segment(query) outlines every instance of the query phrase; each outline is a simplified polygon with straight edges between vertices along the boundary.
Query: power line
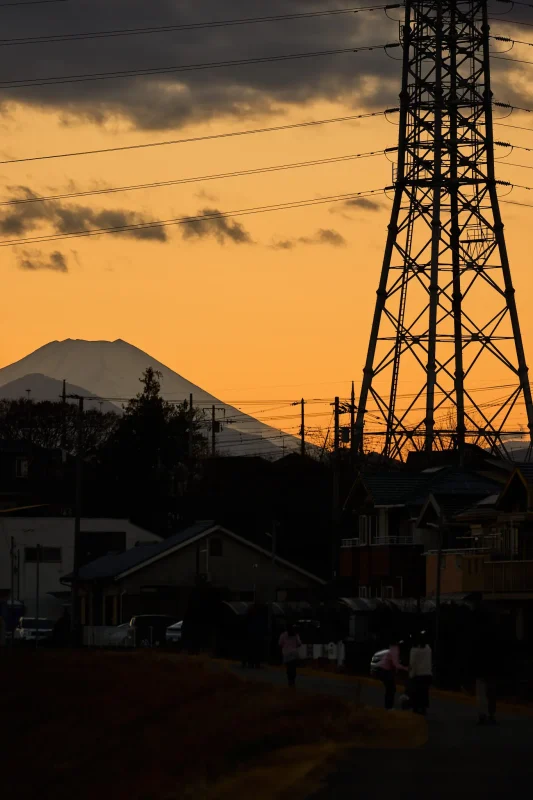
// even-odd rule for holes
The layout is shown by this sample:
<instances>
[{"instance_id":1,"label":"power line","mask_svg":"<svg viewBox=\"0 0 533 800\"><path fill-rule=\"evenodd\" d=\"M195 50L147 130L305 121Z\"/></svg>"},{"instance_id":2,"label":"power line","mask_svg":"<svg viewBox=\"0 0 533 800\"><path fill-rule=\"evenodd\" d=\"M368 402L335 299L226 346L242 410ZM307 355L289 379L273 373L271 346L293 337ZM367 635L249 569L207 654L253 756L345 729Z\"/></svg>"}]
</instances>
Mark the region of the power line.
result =
<instances>
[{"instance_id":1,"label":"power line","mask_svg":"<svg viewBox=\"0 0 533 800\"><path fill-rule=\"evenodd\" d=\"M509 37L498 35L490 35L489 38L496 40L516 44L520 44L528 46L533 47L533 43L527 41L521 40L517 40Z\"/></svg>"},{"instance_id":2,"label":"power line","mask_svg":"<svg viewBox=\"0 0 533 800\"><path fill-rule=\"evenodd\" d=\"M494 144L500 146L505 147L509 147L513 149L522 150L528 152L533 152L533 148L529 148L522 146L512 144L508 142L505 142L495 141Z\"/></svg>"},{"instance_id":3,"label":"power line","mask_svg":"<svg viewBox=\"0 0 533 800\"><path fill-rule=\"evenodd\" d=\"M529 207L533 208L533 204L516 201L515 201L500 199L500 201L498 202L516 205L518 206Z\"/></svg>"},{"instance_id":4,"label":"power line","mask_svg":"<svg viewBox=\"0 0 533 800\"><path fill-rule=\"evenodd\" d=\"M238 210L224 213L220 212L192 217L181 217L168 220L159 220L150 222L81 231L6 240L0 241L0 247L39 242L41 243L81 237L166 227L210 220L241 216L252 215L285 209L305 207L348 200L383 193L384 189L380 188L363 192L343 194L334 196L282 203L253 208Z\"/></svg>"},{"instance_id":5,"label":"power line","mask_svg":"<svg viewBox=\"0 0 533 800\"><path fill-rule=\"evenodd\" d=\"M526 7L533 8L533 4L525 2L523 2L520 0L498 0L496 1L505 4L515 6L513 5L518 5Z\"/></svg>"},{"instance_id":6,"label":"power line","mask_svg":"<svg viewBox=\"0 0 533 800\"><path fill-rule=\"evenodd\" d=\"M153 182L142 184L74 192L45 196L38 196L4 201L0 201L0 206L6 206L49 201L137 190L185 184L274 172L320 165L330 164L372 157L396 151L398 147L392 147L381 150L313 160L238 171L164 181Z\"/></svg>"},{"instance_id":7,"label":"power line","mask_svg":"<svg viewBox=\"0 0 533 800\"><path fill-rule=\"evenodd\" d=\"M533 169L533 166L529 165L518 164L501 160L497 162L499 165L510 166L529 169Z\"/></svg>"},{"instance_id":8,"label":"power line","mask_svg":"<svg viewBox=\"0 0 533 800\"><path fill-rule=\"evenodd\" d=\"M192 143L203 141L229 138L238 136L251 135L274 132L340 122L351 121L367 118L375 117L398 112L400 108L392 108L382 111L317 120L262 128L192 137L139 144L64 153L25 157L12 159L0 160L0 165L44 160L100 154L179 144Z\"/></svg>"},{"instance_id":9,"label":"power line","mask_svg":"<svg viewBox=\"0 0 533 800\"><path fill-rule=\"evenodd\" d=\"M493 124L516 129L523 130L533 132L533 128L532 128L525 126L520 126L514 125L507 123L496 122Z\"/></svg>"},{"instance_id":10,"label":"power line","mask_svg":"<svg viewBox=\"0 0 533 800\"><path fill-rule=\"evenodd\" d=\"M0 46L52 43L90 39L158 33L181 31L186 31L263 23L343 15L365 11L388 10L403 7L402 3L391 5L381 5L297 13L260 17L240 18L225 20L172 25L116 29L101 31L84 32L61 34L51 34L33 37L25 37L0 40ZM47 0L50 2L59 0Z\"/></svg>"},{"instance_id":11,"label":"power line","mask_svg":"<svg viewBox=\"0 0 533 800\"><path fill-rule=\"evenodd\" d=\"M13 7L31 5L38 5L48 3L66 2L69 0L22 0L19 2L1 2L0 7Z\"/></svg>"},{"instance_id":12,"label":"power line","mask_svg":"<svg viewBox=\"0 0 533 800\"><path fill-rule=\"evenodd\" d=\"M522 21L506 19L499 17L489 17L490 21L494 21L508 25L524 26L529 27L533 27L533 23L530 23Z\"/></svg>"},{"instance_id":13,"label":"power line","mask_svg":"<svg viewBox=\"0 0 533 800\"><path fill-rule=\"evenodd\" d=\"M492 58L500 60L503 60L518 63L529 64L533 64L533 61L521 59L514 58L505 56L501 56L493 55Z\"/></svg>"},{"instance_id":14,"label":"power line","mask_svg":"<svg viewBox=\"0 0 533 800\"><path fill-rule=\"evenodd\" d=\"M26 79L20 79L0 82L0 89L7 89L54 85L134 77L215 69L228 67L247 66L257 64L307 59L335 55L360 53L399 47L399 43L388 43L388 44L350 48L344 48L269 56L193 64L108 72Z\"/></svg>"}]
</instances>

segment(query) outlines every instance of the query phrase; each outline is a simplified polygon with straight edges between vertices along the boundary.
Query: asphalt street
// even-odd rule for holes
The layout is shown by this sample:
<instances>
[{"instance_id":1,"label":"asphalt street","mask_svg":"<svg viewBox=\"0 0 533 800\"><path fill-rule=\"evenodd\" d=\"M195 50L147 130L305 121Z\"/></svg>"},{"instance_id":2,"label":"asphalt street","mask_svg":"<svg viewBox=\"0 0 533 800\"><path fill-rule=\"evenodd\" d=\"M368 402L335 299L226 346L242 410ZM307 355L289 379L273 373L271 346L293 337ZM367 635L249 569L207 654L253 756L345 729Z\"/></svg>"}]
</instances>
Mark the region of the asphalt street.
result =
<instances>
[{"instance_id":1,"label":"asphalt street","mask_svg":"<svg viewBox=\"0 0 533 800\"><path fill-rule=\"evenodd\" d=\"M475 706L449 698L432 696L428 719L428 744L417 749L400 748L391 750L354 750L343 757L320 790L312 795L312 800L371 800L391 799L398 800L457 800L483 798L500 798L513 789L529 787L532 771L533 717L505 713L500 706L496 726L478 726ZM357 680L341 680L321 675L299 674L296 689L355 698ZM268 681L277 685L286 685L283 670L264 668L257 670L246 670L247 679ZM366 705L383 706L383 693L381 687L363 683L359 700ZM236 667L236 672L242 673L242 668Z\"/></svg>"}]
</instances>

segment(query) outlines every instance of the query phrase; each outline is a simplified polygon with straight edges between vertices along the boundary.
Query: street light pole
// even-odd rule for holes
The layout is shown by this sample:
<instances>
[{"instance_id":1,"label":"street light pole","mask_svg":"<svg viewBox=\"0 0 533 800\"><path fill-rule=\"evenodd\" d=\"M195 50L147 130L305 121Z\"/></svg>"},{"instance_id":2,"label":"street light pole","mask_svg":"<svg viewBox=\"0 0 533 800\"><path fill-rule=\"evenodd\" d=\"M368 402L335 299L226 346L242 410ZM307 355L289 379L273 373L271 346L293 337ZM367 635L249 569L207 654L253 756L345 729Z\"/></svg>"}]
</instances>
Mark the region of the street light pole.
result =
<instances>
[{"instance_id":1,"label":"street light pole","mask_svg":"<svg viewBox=\"0 0 533 800\"><path fill-rule=\"evenodd\" d=\"M70 395L67 397L78 400L77 441L76 465L75 508L74 537L73 572L71 603L72 607L71 622L71 629L74 634L79 624L78 615L78 580L80 553L79 554L80 541L82 506L83 455L83 431L84 397L79 395Z\"/></svg>"},{"instance_id":2,"label":"street light pole","mask_svg":"<svg viewBox=\"0 0 533 800\"><path fill-rule=\"evenodd\" d=\"M442 561L443 537L443 525L441 516L439 516L438 527L437 571L436 580L435 605L435 623L434 638L433 661L433 668L435 680L438 683L438 661L440 653L439 643L440 637L440 623L441 601L441 583Z\"/></svg>"}]
</instances>

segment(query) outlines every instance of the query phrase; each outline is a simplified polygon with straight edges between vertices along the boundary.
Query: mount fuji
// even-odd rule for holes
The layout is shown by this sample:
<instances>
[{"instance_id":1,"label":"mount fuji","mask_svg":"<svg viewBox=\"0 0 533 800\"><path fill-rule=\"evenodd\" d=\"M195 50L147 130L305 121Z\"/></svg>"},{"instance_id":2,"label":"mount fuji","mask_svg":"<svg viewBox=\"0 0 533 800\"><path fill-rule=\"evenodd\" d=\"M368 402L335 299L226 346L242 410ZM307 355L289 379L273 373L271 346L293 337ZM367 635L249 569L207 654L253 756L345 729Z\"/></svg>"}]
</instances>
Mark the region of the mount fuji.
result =
<instances>
[{"instance_id":1,"label":"mount fuji","mask_svg":"<svg viewBox=\"0 0 533 800\"><path fill-rule=\"evenodd\" d=\"M93 402L105 411L113 409L119 414L123 405L140 391L139 379L146 368L151 367L161 373L161 393L167 401L183 402L193 395L193 405L205 409L207 418L213 404L217 407L217 418L223 428L216 436L217 450L224 455L262 455L279 458L285 450L292 451L298 447L298 441L290 435L282 436L279 430L263 423L225 403L172 370L142 350L120 339L113 341L95 341L68 339L48 343L16 362L0 369L0 397L10 398L25 397L29 388L31 399L40 400L58 399L62 391L62 381L67 380L67 392L91 397L86 406ZM210 417L206 421L206 437L210 430Z\"/></svg>"}]
</instances>

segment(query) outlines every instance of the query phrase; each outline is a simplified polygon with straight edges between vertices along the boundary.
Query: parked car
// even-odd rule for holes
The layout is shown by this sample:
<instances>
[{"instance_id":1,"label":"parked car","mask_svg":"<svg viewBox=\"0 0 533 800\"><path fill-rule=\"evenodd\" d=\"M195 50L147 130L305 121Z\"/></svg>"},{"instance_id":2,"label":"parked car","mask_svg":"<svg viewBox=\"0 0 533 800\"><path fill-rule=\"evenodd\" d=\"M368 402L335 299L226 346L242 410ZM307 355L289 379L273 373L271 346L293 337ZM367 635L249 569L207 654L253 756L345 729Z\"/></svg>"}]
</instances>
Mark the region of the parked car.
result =
<instances>
[{"instance_id":1,"label":"parked car","mask_svg":"<svg viewBox=\"0 0 533 800\"><path fill-rule=\"evenodd\" d=\"M112 646L126 646L130 645L130 623L124 623L117 626L114 630L109 633L109 644Z\"/></svg>"},{"instance_id":2,"label":"parked car","mask_svg":"<svg viewBox=\"0 0 533 800\"><path fill-rule=\"evenodd\" d=\"M166 643L170 645L176 645L180 643L182 638L182 631L183 621L180 621L168 627L166 631Z\"/></svg>"},{"instance_id":3,"label":"parked car","mask_svg":"<svg viewBox=\"0 0 533 800\"><path fill-rule=\"evenodd\" d=\"M370 666L370 675L376 678L378 671L378 666L381 661L384 657L389 651L389 648L378 651L374 654L371 659Z\"/></svg>"},{"instance_id":4,"label":"parked car","mask_svg":"<svg viewBox=\"0 0 533 800\"><path fill-rule=\"evenodd\" d=\"M52 619L43 618L21 617L14 631L14 639L17 641L32 642L50 639L53 633L55 623Z\"/></svg>"},{"instance_id":5,"label":"parked car","mask_svg":"<svg viewBox=\"0 0 533 800\"><path fill-rule=\"evenodd\" d=\"M163 645L166 641L166 632L169 627L179 621L174 617L167 615L139 615L132 618L129 623L131 644L136 647L157 647Z\"/></svg>"}]
</instances>

